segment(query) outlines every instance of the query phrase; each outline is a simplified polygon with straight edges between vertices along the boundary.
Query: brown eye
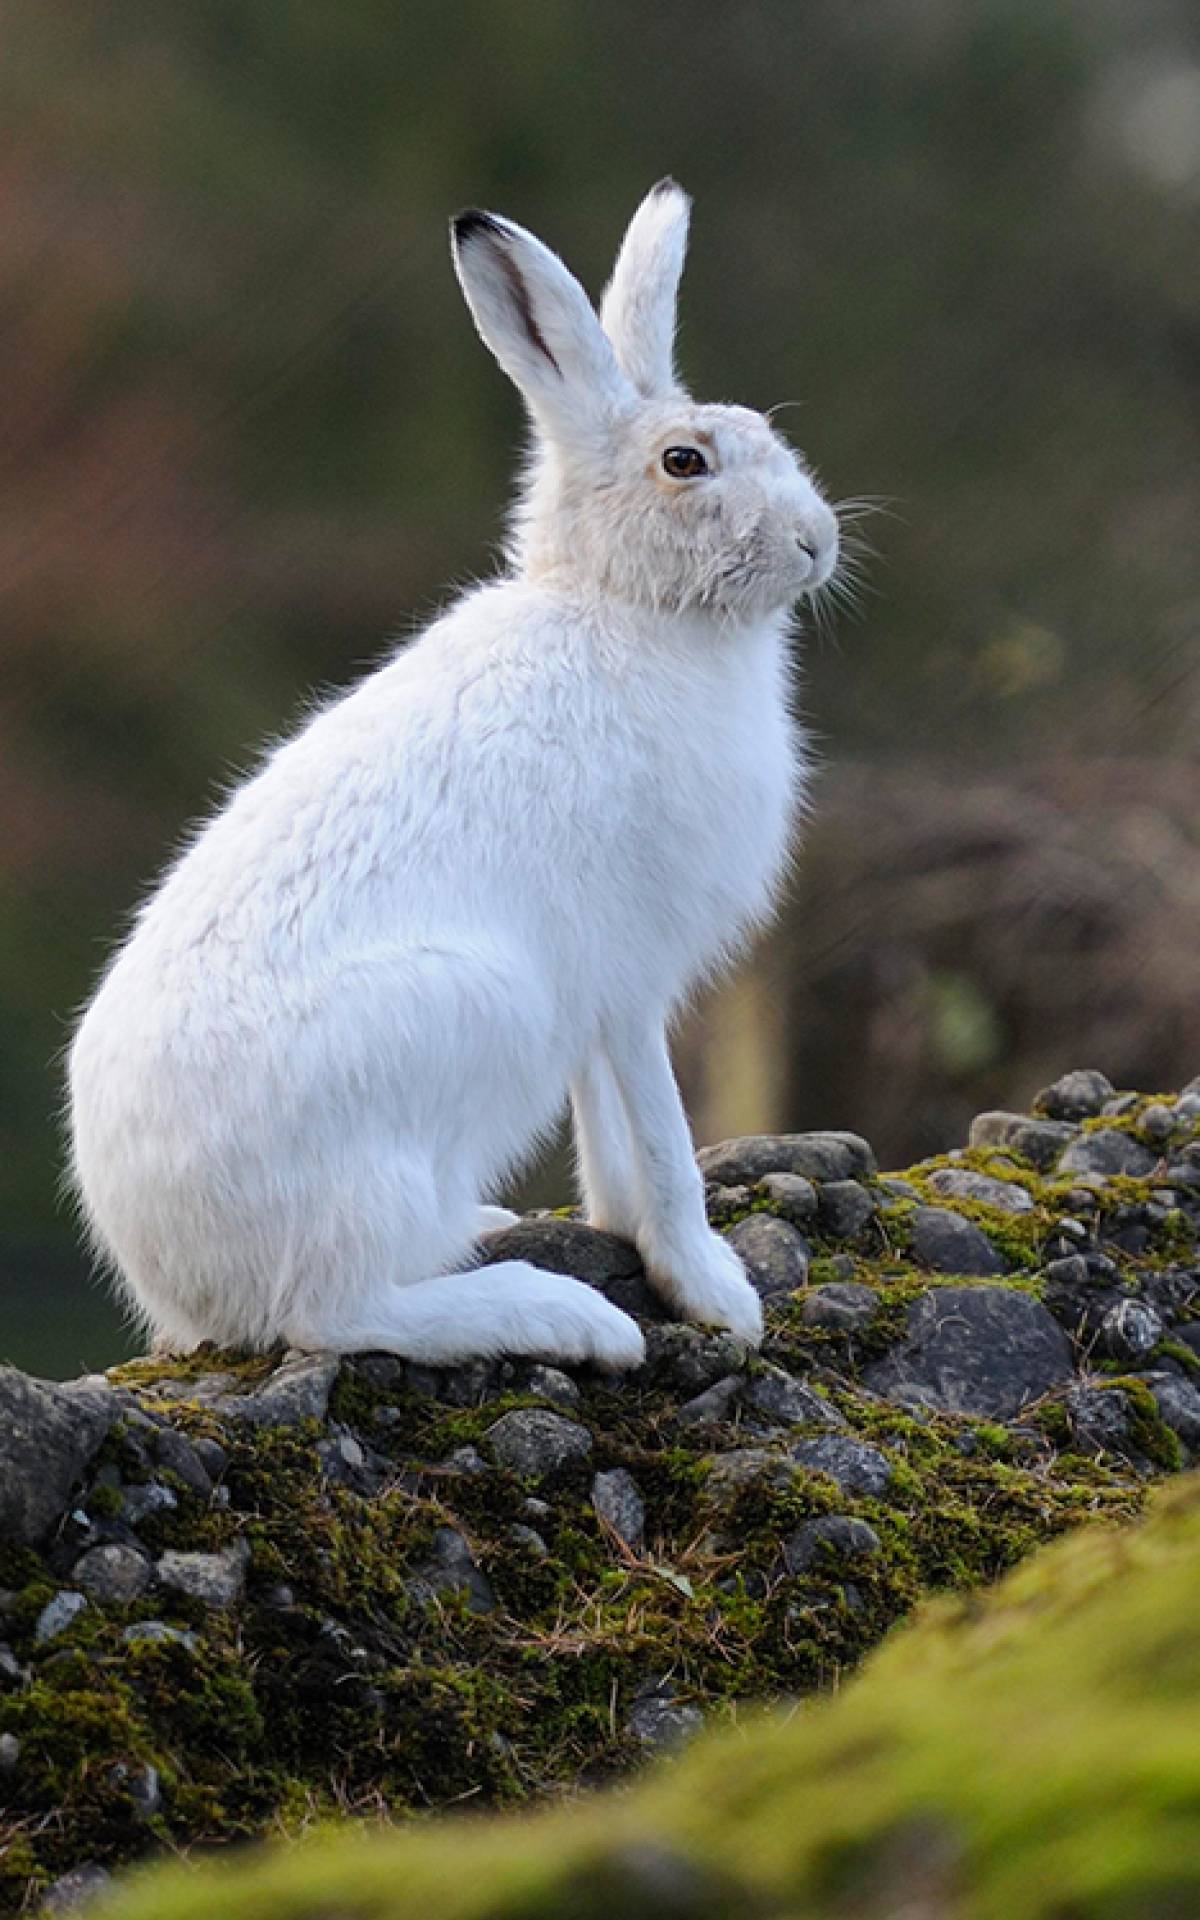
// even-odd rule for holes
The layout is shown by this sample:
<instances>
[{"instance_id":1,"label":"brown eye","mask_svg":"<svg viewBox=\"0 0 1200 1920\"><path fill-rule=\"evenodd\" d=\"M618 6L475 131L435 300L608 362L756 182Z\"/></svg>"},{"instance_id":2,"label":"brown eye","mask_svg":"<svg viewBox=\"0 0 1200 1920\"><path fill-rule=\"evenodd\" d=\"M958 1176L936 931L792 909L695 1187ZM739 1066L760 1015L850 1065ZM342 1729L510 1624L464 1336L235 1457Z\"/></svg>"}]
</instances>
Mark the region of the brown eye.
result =
<instances>
[{"instance_id":1,"label":"brown eye","mask_svg":"<svg viewBox=\"0 0 1200 1920\"><path fill-rule=\"evenodd\" d=\"M681 479L699 477L709 472L709 466L703 454L693 447L673 446L665 450L662 456L662 466L666 473L672 477Z\"/></svg>"}]
</instances>

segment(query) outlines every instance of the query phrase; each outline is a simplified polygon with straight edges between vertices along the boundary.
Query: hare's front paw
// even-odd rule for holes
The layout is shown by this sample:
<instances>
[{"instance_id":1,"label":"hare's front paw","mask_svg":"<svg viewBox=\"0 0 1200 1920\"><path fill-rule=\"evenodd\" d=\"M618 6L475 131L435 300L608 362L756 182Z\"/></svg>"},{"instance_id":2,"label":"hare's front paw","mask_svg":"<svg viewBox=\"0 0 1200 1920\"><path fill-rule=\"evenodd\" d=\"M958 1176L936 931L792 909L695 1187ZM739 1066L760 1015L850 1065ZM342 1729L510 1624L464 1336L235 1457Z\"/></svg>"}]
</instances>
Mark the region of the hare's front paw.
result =
<instances>
[{"instance_id":1,"label":"hare's front paw","mask_svg":"<svg viewBox=\"0 0 1200 1920\"><path fill-rule=\"evenodd\" d=\"M676 1245L644 1250L648 1278L652 1286L690 1322L729 1330L755 1348L763 1338L762 1304L737 1253L720 1235L705 1228Z\"/></svg>"}]
</instances>

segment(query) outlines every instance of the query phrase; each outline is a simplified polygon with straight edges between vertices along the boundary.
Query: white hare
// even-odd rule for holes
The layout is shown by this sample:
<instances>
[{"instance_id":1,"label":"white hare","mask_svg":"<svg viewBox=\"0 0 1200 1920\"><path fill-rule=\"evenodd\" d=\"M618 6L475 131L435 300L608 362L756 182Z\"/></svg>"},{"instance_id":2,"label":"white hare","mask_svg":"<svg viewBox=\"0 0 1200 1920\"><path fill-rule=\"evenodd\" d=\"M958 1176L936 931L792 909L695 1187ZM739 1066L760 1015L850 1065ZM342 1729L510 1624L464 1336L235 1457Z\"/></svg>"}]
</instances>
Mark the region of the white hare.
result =
<instances>
[{"instance_id":1,"label":"white hare","mask_svg":"<svg viewBox=\"0 0 1200 1920\"><path fill-rule=\"evenodd\" d=\"M671 347L690 202L668 179L636 211L599 315L561 260L516 223L473 210L453 221L453 259L477 328L533 416L535 453L521 490L509 573L464 595L422 634L277 749L199 832L149 900L84 1015L69 1058L74 1177L93 1236L157 1343L390 1350L432 1364L506 1352L632 1368L644 1354L637 1324L587 1285L516 1260L467 1271L480 1235L511 1217L484 1203L551 1126L569 1090L588 1220L637 1242L652 1286L685 1318L760 1339L761 1304L731 1246L712 1231L664 1036L669 1018L699 981L727 962L771 908L803 782L803 744L788 710L787 609L831 575L838 524L801 463L757 411L693 403L676 381Z\"/></svg>"}]
</instances>

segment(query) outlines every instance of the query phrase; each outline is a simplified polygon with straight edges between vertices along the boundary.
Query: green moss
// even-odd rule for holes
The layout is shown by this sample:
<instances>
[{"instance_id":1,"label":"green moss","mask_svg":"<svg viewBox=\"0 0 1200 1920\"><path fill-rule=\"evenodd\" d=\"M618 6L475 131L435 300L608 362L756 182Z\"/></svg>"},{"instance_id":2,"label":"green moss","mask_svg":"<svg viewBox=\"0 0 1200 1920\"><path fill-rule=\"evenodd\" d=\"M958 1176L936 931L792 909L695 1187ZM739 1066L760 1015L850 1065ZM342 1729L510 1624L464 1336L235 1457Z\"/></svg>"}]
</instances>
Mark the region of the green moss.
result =
<instances>
[{"instance_id":1,"label":"green moss","mask_svg":"<svg viewBox=\"0 0 1200 1920\"><path fill-rule=\"evenodd\" d=\"M1175 1488L1143 1529L1117 1534L1092 1530L1027 1563L991 1597L944 1602L891 1642L857 1681L816 1712L753 1719L736 1732L715 1732L632 1794L597 1796L535 1822L453 1822L359 1844L335 1838L186 1872L172 1867L126 1889L116 1920L303 1920L334 1911L345 1920L547 1920L562 1913L593 1920L612 1912L643 1920L678 1911L698 1920L737 1915L819 1915L838 1920L889 1912L896 1884L931 1911L976 1920L1114 1920L1189 1914L1200 1904L1200 1768L1193 1728L1200 1705L1200 1667L1192 1625L1200 1562L1200 1488L1195 1477Z\"/></svg>"},{"instance_id":2,"label":"green moss","mask_svg":"<svg viewBox=\"0 0 1200 1920\"><path fill-rule=\"evenodd\" d=\"M1183 1367L1190 1376L1200 1376L1200 1356L1193 1349L1183 1341L1168 1338L1160 1341L1153 1350L1149 1358L1153 1360L1166 1358L1173 1360Z\"/></svg>"},{"instance_id":3,"label":"green moss","mask_svg":"<svg viewBox=\"0 0 1200 1920\"><path fill-rule=\"evenodd\" d=\"M1131 1439L1133 1444L1146 1458L1165 1471L1176 1471L1183 1465L1183 1451L1178 1436L1163 1422L1152 1394L1143 1380L1123 1374L1113 1383L1123 1394L1131 1413Z\"/></svg>"}]
</instances>

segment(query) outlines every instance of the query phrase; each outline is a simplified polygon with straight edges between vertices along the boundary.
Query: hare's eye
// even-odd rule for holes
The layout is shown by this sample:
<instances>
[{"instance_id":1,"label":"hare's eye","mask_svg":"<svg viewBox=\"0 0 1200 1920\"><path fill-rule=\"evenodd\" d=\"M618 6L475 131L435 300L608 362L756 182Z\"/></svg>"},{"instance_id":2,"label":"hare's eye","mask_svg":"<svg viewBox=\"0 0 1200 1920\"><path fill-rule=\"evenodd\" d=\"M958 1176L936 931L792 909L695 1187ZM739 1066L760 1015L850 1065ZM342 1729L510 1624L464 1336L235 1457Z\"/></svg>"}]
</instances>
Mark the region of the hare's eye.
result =
<instances>
[{"instance_id":1,"label":"hare's eye","mask_svg":"<svg viewBox=\"0 0 1200 1920\"><path fill-rule=\"evenodd\" d=\"M690 478L699 477L709 472L709 466L703 454L696 448L684 446L673 446L666 449L662 456L662 466L667 474L675 478Z\"/></svg>"}]
</instances>

